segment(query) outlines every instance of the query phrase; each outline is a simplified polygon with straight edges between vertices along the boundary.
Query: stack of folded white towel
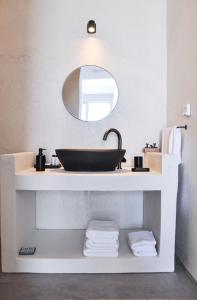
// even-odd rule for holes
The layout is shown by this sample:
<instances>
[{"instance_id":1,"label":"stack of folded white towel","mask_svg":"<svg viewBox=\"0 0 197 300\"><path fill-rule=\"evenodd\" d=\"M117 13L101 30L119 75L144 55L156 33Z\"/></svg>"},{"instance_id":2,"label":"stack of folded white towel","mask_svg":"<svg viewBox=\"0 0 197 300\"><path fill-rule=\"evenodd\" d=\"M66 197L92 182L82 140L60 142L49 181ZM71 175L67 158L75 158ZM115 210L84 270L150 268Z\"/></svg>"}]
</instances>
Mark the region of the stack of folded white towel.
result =
<instances>
[{"instance_id":1,"label":"stack of folded white towel","mask_svg":"<svg viewBox=\"0 0 197 300\"><path fill-rule=\"evenodd\" d=\"M132 232L128 233L128 243L130 248L135 256L157 256L157 252L155 248L156 244L156 241L152 232L153 231L134 231L136 232Z\"/></svg>"},{"instance_id":2,"label":"stack of folded white towel","mask_svg":"<svg viewBox=\"0 0 197 300\"><path fill-rule=\"evenodd\" d=\"M88 227L86 231L86 236L85 238L83 254L86 256L91 257L117 257L118 255L119 241L119 229L117 224L113 221L109 221L91 220L88 225Z\"/></svg>"}]
</instances>

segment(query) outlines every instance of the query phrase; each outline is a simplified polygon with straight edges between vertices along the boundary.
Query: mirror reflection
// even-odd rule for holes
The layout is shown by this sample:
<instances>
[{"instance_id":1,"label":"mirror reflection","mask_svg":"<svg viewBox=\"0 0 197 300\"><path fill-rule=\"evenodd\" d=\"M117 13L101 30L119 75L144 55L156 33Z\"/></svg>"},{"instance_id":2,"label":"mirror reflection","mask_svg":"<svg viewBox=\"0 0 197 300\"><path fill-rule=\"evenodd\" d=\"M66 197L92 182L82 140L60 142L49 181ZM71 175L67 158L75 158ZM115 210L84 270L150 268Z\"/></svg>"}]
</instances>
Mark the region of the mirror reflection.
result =
<instances>
[{"instance_id":1,"label":"mirror reflection","mask_svg":"<svg viewBox=\"0 0 197 300\"><path fill-rule=\"evenodd\" d=\"M118 96L118 88L115 80L110 73L106 70L100 67L92 65L87 65L76 69L68 76L64 84L63 89L63 101L66 108L73 116L81 120L86 121L96 121L104 118L109 115L114 108L117 102Z\"/></svg>"}]
</instances>

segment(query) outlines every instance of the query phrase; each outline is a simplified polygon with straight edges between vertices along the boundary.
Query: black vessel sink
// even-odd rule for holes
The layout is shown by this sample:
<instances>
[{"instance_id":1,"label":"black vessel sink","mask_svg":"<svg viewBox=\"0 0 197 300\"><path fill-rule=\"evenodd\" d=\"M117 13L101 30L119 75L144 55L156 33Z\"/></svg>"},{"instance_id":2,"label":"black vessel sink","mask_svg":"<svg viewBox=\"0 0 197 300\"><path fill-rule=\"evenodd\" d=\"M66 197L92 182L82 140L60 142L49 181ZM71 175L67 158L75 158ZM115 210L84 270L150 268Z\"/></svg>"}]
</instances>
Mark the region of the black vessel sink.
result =
<instances>
[{"instance_id":1,"label":"black vessel sink","mask_svg":"<svg viewBox=\"0 0 197 300\"><path fill-rule=\"evenodd\" d=\"M114 171L118 164L123 158L125 154L126 150L122 149L55 149L56 153L61 163L66 171L95 171L93 172L100 171Z\"/></svg>"}]
</instances>

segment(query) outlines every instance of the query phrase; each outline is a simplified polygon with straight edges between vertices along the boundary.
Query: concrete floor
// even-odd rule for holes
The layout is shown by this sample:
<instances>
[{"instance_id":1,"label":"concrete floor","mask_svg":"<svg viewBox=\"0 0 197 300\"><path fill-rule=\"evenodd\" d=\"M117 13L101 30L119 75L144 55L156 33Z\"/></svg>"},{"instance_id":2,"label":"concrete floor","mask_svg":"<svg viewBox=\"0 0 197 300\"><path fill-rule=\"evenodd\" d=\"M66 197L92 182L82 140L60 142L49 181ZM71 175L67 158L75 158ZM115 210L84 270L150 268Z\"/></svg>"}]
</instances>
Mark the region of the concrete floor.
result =
<instances>
[{"instance_id":1,"label":"concrete floor","mask_svg":"<svg viewBox=\"0 0 197 300\"><path fill-rule=\"evenodd\" d=\"M185 270L180 263L176 263L176 273L164 274L112 274L90 275L47 274L6 274L0 273L0 300L54 300L83 299L103 299L125 299L193 299L197 299L197 284L189 275Z\"/></svg>"}]
</instances>

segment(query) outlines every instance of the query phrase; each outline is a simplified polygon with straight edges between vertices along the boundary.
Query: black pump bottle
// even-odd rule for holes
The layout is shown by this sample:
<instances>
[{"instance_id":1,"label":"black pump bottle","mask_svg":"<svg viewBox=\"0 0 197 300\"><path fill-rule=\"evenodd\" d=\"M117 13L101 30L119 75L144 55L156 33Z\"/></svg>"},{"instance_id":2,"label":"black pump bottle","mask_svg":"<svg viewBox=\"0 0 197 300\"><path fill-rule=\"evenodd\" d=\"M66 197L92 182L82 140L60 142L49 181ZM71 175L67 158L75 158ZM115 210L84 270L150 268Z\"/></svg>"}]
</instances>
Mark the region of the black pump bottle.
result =
<instances>
[{"instance_id":1,"label":"black pump bottle","mask_svg":"<svg viewBox=\"0 0 197 300\"><path fill-rule=\"evenodd\" d=\"M43 148L39 148L39 153L36 157L36 171L45 171L46 156L44 155L43 154L43 150L47 150Z\"/></svg>"}]
</instances>

